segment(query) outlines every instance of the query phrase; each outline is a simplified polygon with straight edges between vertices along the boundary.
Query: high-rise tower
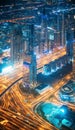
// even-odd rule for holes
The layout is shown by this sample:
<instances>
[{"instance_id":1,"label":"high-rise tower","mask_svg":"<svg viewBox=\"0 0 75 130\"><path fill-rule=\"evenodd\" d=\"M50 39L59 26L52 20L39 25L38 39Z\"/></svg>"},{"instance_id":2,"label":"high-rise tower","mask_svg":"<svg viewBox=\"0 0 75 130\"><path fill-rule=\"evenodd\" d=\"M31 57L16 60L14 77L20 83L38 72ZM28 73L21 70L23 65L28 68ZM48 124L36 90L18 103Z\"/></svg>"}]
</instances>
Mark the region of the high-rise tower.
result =
<instances>
[{"instance_id":1,"label":"high-rise tower","mask_svg":"<svg viewBox=\"0 0 75 130\"><path fill-rule=\"evenodd\" d=\"M22 59L23 61L23 53L24 49L23 51L24 46L22 38L22 31L20 26L16 25L15 25L12 33L12 37L11 48L11 58L12 64L14 64L20 62L21 62Z\"/></svg>"},{"instance_id":2,"label":"high-rise tower","mask_svg":"<svg viewBox=\"0 0 75 130\"><path fill-rule=\"evenodd\" d=\"M75 81L75 40L73 43L73 77Z\"/></svg>"},{"instance_id":3,"label":"high-rise tower","mask_svg":"<svg viewBox=\"0 0 75 130\"><path fill-rule=\"evenodd\" d=\"M30 78L29 76L30 80L30 83L31 87L35 87L37 82L37 66L36 59L36 55L34 53L31 55L31 59L30 70Z\"/></svg>"},{"instance_id":4,"label":"high-rise tower","mask_svg":"<svg viewBox=\"0 0 75 130\"><path fill-rule=\"evenodd\" d=\"M31 87L35 87L36 86L37 78L37 70L36 55L34 53L34 39L33 41L34 35L34 25L29 25L29 30L28 41L29 39L27 47L28 49L25 54L24 56L24 60L23 64L24 62L23 66L24 65L23 80L23 85L24 87L28 86Z\"/></svg>"}]
</instances>

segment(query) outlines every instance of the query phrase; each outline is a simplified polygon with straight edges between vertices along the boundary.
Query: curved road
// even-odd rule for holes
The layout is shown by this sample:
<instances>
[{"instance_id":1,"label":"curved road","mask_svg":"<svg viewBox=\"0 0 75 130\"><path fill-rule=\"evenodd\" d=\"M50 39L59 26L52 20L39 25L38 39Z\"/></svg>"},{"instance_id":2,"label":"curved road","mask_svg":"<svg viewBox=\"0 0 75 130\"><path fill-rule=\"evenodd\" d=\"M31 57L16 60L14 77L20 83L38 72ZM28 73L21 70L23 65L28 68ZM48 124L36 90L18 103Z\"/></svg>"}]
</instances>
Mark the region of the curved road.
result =
<instances>
[{"instance_id":1,"label":"curved road","mask_svg":"<svg viewBox=\"0 0 75 130\"><path fill-rule=\"evenodd\" d=\"M7 86L9 87L5 89L0 95L1 98L12 86L13 86L20 80L24 77L22 77L18 79L9 86Z\"/></svg>"}]
</instances>

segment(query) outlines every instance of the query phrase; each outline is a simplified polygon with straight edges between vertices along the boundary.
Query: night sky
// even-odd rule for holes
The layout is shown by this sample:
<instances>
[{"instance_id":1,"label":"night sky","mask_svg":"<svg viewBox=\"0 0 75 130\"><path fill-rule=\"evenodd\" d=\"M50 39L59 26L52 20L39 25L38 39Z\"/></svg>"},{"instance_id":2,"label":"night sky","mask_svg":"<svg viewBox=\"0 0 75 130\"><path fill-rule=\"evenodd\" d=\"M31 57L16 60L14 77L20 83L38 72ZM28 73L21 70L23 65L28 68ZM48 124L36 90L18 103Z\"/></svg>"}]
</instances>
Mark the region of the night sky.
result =
<instances>
[{"instance_id":1,"label":"night sky","mask_svg":"<svg viewBox=\"0 0 75 130\"><path fill-rule=\"evenodd\" d=\"M0 5L2 5L13 4L18 1L22 1L20 0L0 0ZM73 4L75 4L75 0L71 0Z\"/></svg>"}]
</instances>

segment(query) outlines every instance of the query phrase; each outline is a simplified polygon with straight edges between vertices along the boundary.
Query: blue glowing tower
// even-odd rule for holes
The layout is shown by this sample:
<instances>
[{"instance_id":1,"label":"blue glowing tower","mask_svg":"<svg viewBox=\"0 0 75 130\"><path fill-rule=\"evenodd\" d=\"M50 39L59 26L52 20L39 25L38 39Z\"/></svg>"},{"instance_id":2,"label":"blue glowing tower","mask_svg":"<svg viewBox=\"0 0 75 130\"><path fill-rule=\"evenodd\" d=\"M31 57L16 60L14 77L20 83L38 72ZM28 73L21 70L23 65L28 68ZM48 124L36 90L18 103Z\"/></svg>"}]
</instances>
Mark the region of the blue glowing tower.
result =
<instances>
[{"instance_id":1,"label":"blue glowing tower","mask_svg":"<svg viewBox=\"0 0 75 130\"><path fill-rule=\"evenodd\" d=\"M34 51L31 56L31 60L30 69L30 75L29 76L30 80L29 78L30 82L30 86L32 87L35 87L37 82L37 69L36 56L34 53Z\"/></svg>"},{"instance_id":2,"label":"blue glowing tower","mask_svg":"<svg viewBox=\"0 0 75 130\"><path fill-rule=\"evenodd\" d=\"M75 41L73 41L73 70L72 68L73 74L73 78L75 81Z\"/></svg>"},{"instance_id":3,"label":"blue glowing tower","mask_svg":"<svg viewBox=\"0 0 75 130\"><path fill-rule=\"evenodd\" d=\"M23 63L24 69L23 82L23 86L26 87L27 86L31 87L35 87L37 82L37 70L36 55L34 53L34 25L32 24L33 25L28 25L29 27L29 36L28 34L29 41L27 42L29 42L27 46L28 46L27 49L29 49L25 52L24 57L24 63L23 61L24 65Z\"/></svg>"}]
</instances>

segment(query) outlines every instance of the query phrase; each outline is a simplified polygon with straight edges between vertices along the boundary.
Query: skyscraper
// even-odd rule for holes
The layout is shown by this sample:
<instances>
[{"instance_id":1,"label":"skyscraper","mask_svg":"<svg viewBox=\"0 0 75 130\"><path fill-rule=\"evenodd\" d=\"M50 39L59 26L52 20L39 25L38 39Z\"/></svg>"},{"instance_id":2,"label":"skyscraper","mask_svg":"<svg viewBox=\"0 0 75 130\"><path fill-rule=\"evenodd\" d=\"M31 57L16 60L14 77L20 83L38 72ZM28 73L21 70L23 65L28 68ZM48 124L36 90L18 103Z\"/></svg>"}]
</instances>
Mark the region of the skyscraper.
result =
<instances>
[{"instance_id":1,"label":"skyscraper","mask_svg":"<svg viewBox=\"0 0 75 130\"><path fill-rule=\"evenodd\" d=\"M29 39L28 43L25 44L27 44L27 48L28 50L24 53L23 66L24 70L23 75L23 85L24 87L28 86L31 87L35 87L37 80L37 68L36 59L36 55L34 53L34 39L33 41L34 37L34 25L32 24L28 26L30 27L29 30L30 34L29 32L30 35L28 35L28 41ZM27 72L27 76L26 74Z\"/></svg>"},{"instance_id":2,"label":"skyscraper","mask_svg":"<svg viewBox=\"0 0 75 130\"><path fill-rule=\"evenodd\" d=\"M22 36L22 31L20 26L16 25L15 25L12 33L12 37L11 48L11 58L12 64L14 64L22 61L23 59L23 53L24 49L23 51L24 47Z\"/></svg>"},{"instance_id":3,"label":"skyscraper","mask_svg":"<svg viewBox=\"0 0 75 130\"><path fill-rule=\"evenodd\" d=\"M75 42L74 40L73 47L73 78L75 81Z\"/></svg>"}]
</instances>

